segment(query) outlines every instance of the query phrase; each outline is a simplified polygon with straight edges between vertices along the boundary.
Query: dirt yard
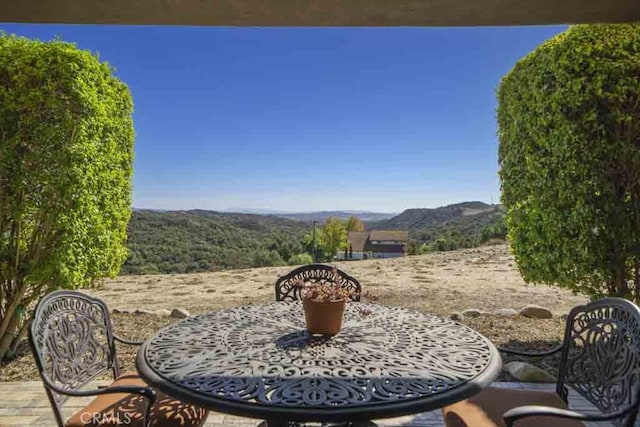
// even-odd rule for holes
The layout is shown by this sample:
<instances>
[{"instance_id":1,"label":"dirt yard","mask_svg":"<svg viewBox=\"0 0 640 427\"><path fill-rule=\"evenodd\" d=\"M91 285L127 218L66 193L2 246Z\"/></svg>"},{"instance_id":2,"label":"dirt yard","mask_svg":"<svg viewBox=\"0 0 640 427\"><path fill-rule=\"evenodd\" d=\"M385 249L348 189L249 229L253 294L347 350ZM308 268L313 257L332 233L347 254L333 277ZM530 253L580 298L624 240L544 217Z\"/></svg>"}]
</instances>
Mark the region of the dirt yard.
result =
<instances>
[{"instance_id":1,"label":"dirt yard","mask_svg":"<svg viewBox=\"0 0 640 427\"><path fill-rule=\"evenodd\" d=\"M586 301L585 297L573 295L569 292L555 287L526 285L519 275L506 245L501 245L393 259L356 261L337 263L339 267L345 270L360 281L364 290L369 290L378 295L383 303L401 305L442 315L471 308L489 311L505 308L519 309L528 304L537 304L547 307L556 315L567 313L570 308ZM107 282L103 289L88 292L104 299L112 309L168 309L183 307L194 313L204 312L231 305L259 301L271 301L274 297L274 282L278 276L290 271L293 267L284 266L209 273L142 276L123 276Z\"/></svg>"},{"instance_id":2,"label":"dirt yard","mask_svg":"<svg viewBox=\"0 0 640 427\"><path fill-rule=\"evenodd\" d=\"M486 313L478 317L467 317L462 321L491 339L495 344L523 349L542 350L558 344L562 335L564 322L559 316L568 312L571 307L586 302L587 298L554 287L526 285L520 277L507 246L501 245L396 259L359 261L337 264L360 281L364 290L368 290L379 296L382 304L398 305L440 315L446 315L472 308ZM107 282L102 289L87 291L92 295L103 298L112 310L150 310L184 308L193 314L249 303L273 301L274 297L274 282L279 275L289 271L294 267L277 267L182 275L124 276ZM144 339L152 335L160 328L177 320L169 317L150 314L118 314L113 316L115 330L119 335L133 339ZM21 347L16 359L0 366L0 381L39 380L37 372L25 341ZM528 304L538 304L554 312L554 319L531 319L520 316L508 317L490 314L498 309L509 308L518 310ZM125 369L134 369L135 347L120 346L117 351ZM554 371L558 360L551 359L535 362L546 369ZM507 373L501 379L510 379Z\"/></svg>"}]
</instances>

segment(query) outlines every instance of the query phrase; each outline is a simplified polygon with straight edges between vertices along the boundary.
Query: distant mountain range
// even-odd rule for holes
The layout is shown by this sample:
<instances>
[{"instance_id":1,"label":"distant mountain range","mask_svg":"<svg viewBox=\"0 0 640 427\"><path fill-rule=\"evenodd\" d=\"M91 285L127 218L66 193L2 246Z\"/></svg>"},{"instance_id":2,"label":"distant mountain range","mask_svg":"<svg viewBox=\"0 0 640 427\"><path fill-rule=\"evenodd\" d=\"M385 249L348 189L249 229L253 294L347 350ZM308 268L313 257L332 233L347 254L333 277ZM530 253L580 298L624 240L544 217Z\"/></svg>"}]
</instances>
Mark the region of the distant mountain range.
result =
<instances>
[{"instance_id":1,"label":"distant mountain range","mask_svg":"<svg viewBox=\"0 0 640 427\"><path fill-rule=\"evenodd\" d=\"M371 221L379 221L388 219L398 215L395 213L384 213L364 211L320 211L318 212L296 213L288 213L274 214L277 216L293 220L309 222L314 221L323 222L329 218L333 218L346 219L354 215L364 222Z\"/></svg>"}]
</instances>

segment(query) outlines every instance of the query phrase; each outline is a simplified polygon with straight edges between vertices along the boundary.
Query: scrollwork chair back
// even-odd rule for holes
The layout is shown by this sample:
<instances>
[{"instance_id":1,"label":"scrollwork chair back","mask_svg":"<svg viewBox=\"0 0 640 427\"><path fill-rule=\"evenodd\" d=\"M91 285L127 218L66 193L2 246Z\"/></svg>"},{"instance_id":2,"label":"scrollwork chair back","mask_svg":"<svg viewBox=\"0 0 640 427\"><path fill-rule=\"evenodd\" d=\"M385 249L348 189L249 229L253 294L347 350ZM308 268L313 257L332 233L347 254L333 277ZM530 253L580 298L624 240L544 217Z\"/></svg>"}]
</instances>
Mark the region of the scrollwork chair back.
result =
<instances>
[{"instance_id":1,"label":"scrollwork chair back","mask_svg":"<svg viewBox=\"0 0 640 427\"><path fill-rule=\"evenodd\" d=\"M115 380L120 374L116 356L114 340L108 309L102 301L77 292L69 291L56 291L47 295L39 302L29 328L29 340L39 372L58 386L66 390L75 390L82 387L101 374L111 371ZM58 422L62 426L61 404L66 400L66 396L61 395L47 387L45 382L45 388Z\"/></svg>"},{"instance_id":2,"label":"scrollwork chair back","mask_svg":"<svg viewBox=\"0 0 640 427\"><path fill-rule=\"evenodd\" d=\"M632 426L636 419L640 400L640 310L635 304L620 298L605 298L586 305L575 307L569 314L567 320L557 388L557 393L567 401L567 385L572 387L606 415L632 407L630 414L618 420L618 425Z\"/></svg>"},{"instance_id":3,"label":"scrollwork chair back","mask_svg":"<svg viewBox=\"0 0 640 427\"><path fill-rule=\"evenodd\" d=\"M345 272L332 265L324 264L309 264L297 268L285 275L280 277L276 280L275 287L276 301L295 301L301 299L301 289L293 285L299 280L305 283L321 284L326 283L335 283L334 271L336 272L342 287L353 293L353 301L360 301L361 285L356 279Z\"/></svg>"}]
</instances>

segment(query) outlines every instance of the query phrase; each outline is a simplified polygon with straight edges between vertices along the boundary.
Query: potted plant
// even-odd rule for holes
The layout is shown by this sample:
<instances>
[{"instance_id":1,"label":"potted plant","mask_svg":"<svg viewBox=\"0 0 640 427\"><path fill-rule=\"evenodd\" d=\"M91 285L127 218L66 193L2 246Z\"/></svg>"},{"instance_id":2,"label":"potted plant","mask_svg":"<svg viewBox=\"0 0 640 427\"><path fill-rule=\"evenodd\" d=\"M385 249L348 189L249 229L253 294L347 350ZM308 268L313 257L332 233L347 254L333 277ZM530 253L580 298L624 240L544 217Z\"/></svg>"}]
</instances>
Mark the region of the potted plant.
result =
<instances>
[{"instance_id":1,"label":"potted plant","mask_svg":"<svg viewBox=\"0 0 640 427\"><path fill-rule=\"evenodd\" d=\"M301 294L307 329L310 334L318 334L332 336L340 332L346 303L355 297L353 292L343 288L342 279L335 268L329 281L322 283L305 283L299 279L294 285L302 288Z\"/></svg>"}]
</instances>

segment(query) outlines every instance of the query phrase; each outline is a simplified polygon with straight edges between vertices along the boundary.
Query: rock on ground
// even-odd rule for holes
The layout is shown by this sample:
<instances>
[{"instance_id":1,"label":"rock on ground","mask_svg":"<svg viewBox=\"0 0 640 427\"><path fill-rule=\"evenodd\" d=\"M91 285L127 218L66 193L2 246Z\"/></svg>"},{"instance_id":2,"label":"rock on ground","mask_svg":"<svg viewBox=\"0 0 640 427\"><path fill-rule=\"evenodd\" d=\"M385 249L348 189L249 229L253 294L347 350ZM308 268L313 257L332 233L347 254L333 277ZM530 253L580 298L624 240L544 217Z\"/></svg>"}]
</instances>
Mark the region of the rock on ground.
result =
<instances>
[{"instance_id":1,"label":"rock on ground","mask_svg":"<svg viewBox=\"0 0 640 427\"><path fill-rule=\"evenodd\" d=\"M525 362L514 361L507 364L504 369L512 376L522 382L542 382L547 383L556 381L555 377L549 373L537 367Z\"/></svg>"},{"instance_id":2,"label":"rock on ground","mask_svg":"<svg viewBox=\"0 0 640 427\"><path fill-rule=\"evenodd\" d=\"M553 317L552 312L548 309L540 306L534 305L529 305L520 310L520 315L531 318L544 319L549 319Z\"/></svg>"},{"instance_id":3,"label":"rock on ground","mask_svg":"<svg viewBox=\"0 0 640 427\"><path fill-rule=\"evenodd\" d=\"M449 314L449 319L453 320L454 321L460 321L464 320L464 316L460 313L456 312Z\"/></svg>"},{"instance_id":4,"label":"rock on ground","mask_svg":"<svg viewBox=\"0 0 640 427\"><path fill-rule=\"evenodd\" d=\"M464 310L462 313L463 316L473 317L477 317L481 315L482 313L482 311L477 309L466 309L468 310Z\"/></svg>"},{"instance_id":5,"label":"rock on ground","mask_svg":"<svg viewBox=\"0 0 640 427\"><path fill-rule=\"evenodd\" d=\"M182 308L174 308L171 312L170 317L179 319L183 319L188 317L191 315L190 314L186 309Z\"/></svg>"}]
</instances>

